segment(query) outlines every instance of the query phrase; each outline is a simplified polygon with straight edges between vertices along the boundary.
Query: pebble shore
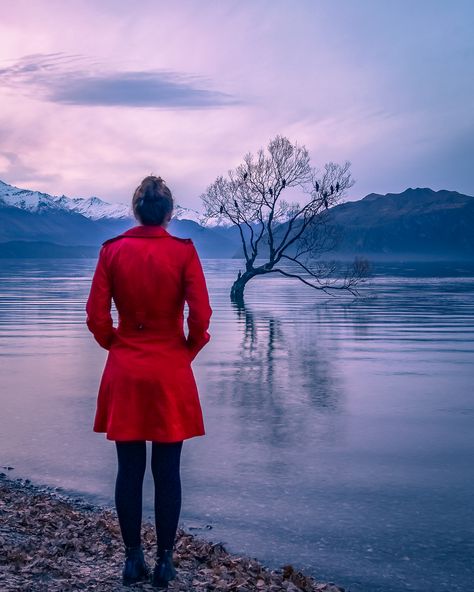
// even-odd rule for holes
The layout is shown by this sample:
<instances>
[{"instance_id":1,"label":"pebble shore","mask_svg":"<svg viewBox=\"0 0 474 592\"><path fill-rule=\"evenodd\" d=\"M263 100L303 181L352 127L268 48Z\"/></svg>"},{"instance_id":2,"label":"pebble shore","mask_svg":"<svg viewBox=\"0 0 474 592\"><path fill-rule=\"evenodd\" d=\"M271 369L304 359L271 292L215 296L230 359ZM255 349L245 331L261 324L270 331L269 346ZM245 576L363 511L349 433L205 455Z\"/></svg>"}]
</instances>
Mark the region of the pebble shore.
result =
<instances>
[{"instance_id":1,"label":"pebble shore","mask_svg":"<svg viewBox=\"0 0 474 592\"><path fill-rule=\"evenodd\" d=\"M0 475L0 591L5 592L63 592L75 590L93 590L99 592L123 592L127 590L158 590L146 582L127 587L121 586L121 574L124 558L123 546L116 514L113 509L92 505L80 499L59 493L55 489L32 484L29 480L10 479L3 471ZM174 561L178 576L169 585L169 592L202 592L206 591L245 592L285 591L292 592L350 592L334 584L319 582L288 565L271 571L254 558L229 554L221 543L212 543L178 528L174 550ZM154 525L145 521L142 528L142 539L146 559L151 569L154 564L155 534Z\"/></svg>"}]
</instances>

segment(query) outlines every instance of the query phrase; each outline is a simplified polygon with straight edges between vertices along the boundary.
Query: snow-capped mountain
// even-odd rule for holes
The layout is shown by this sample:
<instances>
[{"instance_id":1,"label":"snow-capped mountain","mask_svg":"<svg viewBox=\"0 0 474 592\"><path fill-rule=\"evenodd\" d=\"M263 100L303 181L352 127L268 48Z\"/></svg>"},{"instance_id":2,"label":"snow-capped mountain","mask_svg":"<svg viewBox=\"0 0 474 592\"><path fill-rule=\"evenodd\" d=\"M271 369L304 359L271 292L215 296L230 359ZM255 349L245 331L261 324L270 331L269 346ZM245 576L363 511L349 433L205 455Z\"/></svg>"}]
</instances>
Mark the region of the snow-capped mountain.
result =
<instances>
[{"instance_id":1,"label":"snow-capped mountain","mask_svg":"<svg viewBox=\"0 0 474 592\"><path fill-rule=\"evenodd\" d=\"M115 219L119 220L133 217L130 206L123 204L110 204L96 197L84 198L69 198L64 195L60 196L53 196L42 192L24 189L19 188L0 181L0 203L8 206L17 208L34 213L40 213L52 210L68 210L82 215L92 220L109 219Z\"/></svg>"},{"instance_id":2,"label":"snow-capped mountain","mask_svg":"<svg viewBox=\"0 0 474 592\"><path fill-rule=\"evenodd\" d=\"M0 256L73 256L72 246L77 246L78 256L94 256L103 241L119 234L138 223L132 215L130 204L110 204L96 197L85 199L51 195L37 191L22 189L0 181ZM210 229L202 227L199 223L200 212L175 204L174 215L169 228L172 235L183 238L191 238L202 256L229 257L235 252L236 246L233 241Z\"/></svg>"},{"instance_id":3,"label":"snow-capped mountain","mask_svg":"<svg viewBox=\"0 0 474 592\"><path fill-rule=\"evenodd\" d=\"M175 204L173 213L173 217L178 220L190 220L199 224L200 224L202 219L202 215L197 211L190 208L183 207L177 204Z\"/></svg>"},{"instance_id":4,"label":"snow-capped mountain","mask_svg":"<svg viewBox=\"0 0 474 592\"><path fill-rule=\"evenodd\" d=\"M22 189L8 184L0 180L0 205L6 205L34 213L40 213L55 210L67 210L80 214L89 219L95 221L105 219L120 220L133 219L133 214L131 208L131 204L117 203L112 204L104 201L97 197L83 198L71 198L64 196L55 196L37 191ZM195 210L176 204L174 210L174 218L178 220L190 220L199 223L201 215Z\"/></svg>"},{"instance_id":5,"label":"snow-capped mountain","mask_svg":"<svg viewBox=\"0 0 474 592\"><path fill-rule=\"evenodd\" d=\"M65 208L78 213L92 220L97 220L105 218L110 219L123 219L132 218L132 214L131 207L124 204L112 204L104 201L97 197L91 197L87 199L81 198L69 198L63 196L55 199L56 203Z\"/></svg>"}]
</instances>

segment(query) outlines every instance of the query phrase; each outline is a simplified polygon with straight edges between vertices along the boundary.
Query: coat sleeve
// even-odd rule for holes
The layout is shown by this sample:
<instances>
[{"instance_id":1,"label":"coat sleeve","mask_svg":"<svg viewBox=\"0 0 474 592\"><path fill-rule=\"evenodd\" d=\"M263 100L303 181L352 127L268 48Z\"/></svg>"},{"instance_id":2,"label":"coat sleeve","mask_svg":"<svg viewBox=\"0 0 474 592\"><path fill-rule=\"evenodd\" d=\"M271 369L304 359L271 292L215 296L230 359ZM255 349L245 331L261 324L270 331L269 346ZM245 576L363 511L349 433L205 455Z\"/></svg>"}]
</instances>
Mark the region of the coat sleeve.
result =
<instances>
[{"instance_id":1,"label":"coat sleeve","mask_svg":"<svg viewBox=\"0 0 474 592\"><path fill-rule=\"evenodd\" d=\"M96 341L105 349L109 350L116 330L113 326L113 321L111 313L112 288L110 278L107 269L104 246L100 251L90 290L90 293L86 305L86 311L87 315L86 322L88 328L92 333Z\"/></svg>"},{"instance_id":2,"label":"coat sleeve","mask_svg":"<svg viewBox=\"0 0 474 592\"><path fill-rule=\"evenodd\" d=\"M208 292L202 266L197 252L193 243L191 243L191 251L185 265L184 274L185 297L189 310L187 321L188 330L187 345L191 355L191 361L195 358L198 352L207 344L210 339L210 335L208 331L211 316L213 312L210 305Z\"/></svg>"}]
</instances>

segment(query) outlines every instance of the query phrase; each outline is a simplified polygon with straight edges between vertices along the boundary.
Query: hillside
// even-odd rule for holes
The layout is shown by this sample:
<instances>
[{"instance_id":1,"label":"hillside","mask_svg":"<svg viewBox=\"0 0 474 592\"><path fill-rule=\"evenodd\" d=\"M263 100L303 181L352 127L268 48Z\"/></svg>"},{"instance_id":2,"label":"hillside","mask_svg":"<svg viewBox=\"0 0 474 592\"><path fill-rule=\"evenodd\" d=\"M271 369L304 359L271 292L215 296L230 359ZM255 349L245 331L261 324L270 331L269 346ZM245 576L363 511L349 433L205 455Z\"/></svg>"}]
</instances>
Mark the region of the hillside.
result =
<instances>
[{"instance_id":1,"label":"hillside","mask_svg":"<svg viewBox=\"0 0 474 592\"><path fill-rule=\"evenodd\" d=\"M385 195L371 194L356 202L347 202L334 207L331 211L331 223L339 229L342 235L342 240L336 251L371 256L397 256L435 258L459 257L469 259L474 258L474 198L454 191L434 191L428 188L410 188L399 194L390 193Z\"/></svg>"}]
</instances>

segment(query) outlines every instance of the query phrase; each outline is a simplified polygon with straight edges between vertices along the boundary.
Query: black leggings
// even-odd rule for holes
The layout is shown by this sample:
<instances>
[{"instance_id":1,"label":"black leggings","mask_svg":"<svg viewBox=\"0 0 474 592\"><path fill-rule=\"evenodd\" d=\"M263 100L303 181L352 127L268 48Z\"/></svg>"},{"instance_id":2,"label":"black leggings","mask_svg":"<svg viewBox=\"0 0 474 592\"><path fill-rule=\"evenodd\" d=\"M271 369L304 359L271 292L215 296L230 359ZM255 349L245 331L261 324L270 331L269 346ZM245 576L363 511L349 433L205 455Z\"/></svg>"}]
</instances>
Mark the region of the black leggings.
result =
<instances>
[{"instance_id":1,"label":"black leggings","mask_svg":"<svg viewBox=\"0 0 474 592\"><path fill-rule=\"evenodd\" d=\"M152 450L151 465L155 488L154 503L157 544L157 551L173 548L181 507L180 457L183 441L168 443L152 442ZM146 441L142 440L134 441L116 441L118 464L115 492L115 502L124 545L134 547L141 545L142 496L143 482L146 466Z\"/></svg>"}]
</instances>

